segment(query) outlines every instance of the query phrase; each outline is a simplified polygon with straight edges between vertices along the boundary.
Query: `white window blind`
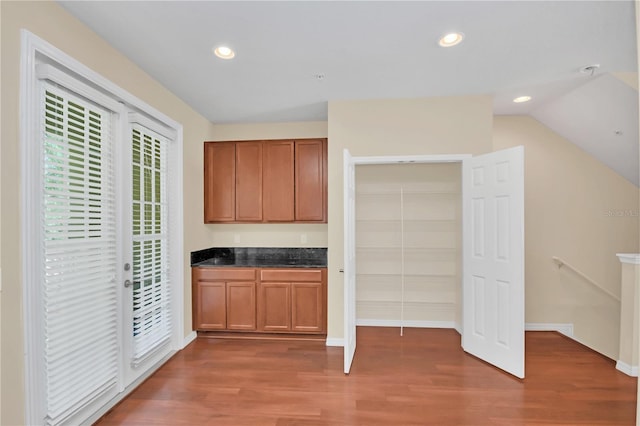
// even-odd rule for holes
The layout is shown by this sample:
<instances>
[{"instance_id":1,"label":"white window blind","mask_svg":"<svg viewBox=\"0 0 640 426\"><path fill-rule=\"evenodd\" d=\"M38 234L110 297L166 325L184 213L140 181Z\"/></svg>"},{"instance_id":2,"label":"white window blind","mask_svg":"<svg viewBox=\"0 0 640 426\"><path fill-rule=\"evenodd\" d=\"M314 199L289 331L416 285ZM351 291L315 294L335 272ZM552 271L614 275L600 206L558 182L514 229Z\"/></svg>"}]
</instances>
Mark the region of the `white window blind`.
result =
<instances>
[{"instance_id":1,"label":"white window blind","mask_svg":"<svg viewBox=\"0 0 640 426\"><path fill-rule=\"evenodd\" d=\"M41 285L44 339L44 371L46 387L46 422L53 425L62 423L92 401L117 387L119 350L116 275L116 211L114 187L112 124L111 113L47 82L43 82L41 94L42 194L41 203L42 248L43 273Z\"/></svg>"},{"instance_id":2,"label":"white window blind","mask_svg":"<svg viewBox=\"0 0 640 426\"><path fill-rule=\"evenodd\" d=\"M133 247L133 352L132 366L137 366L169 340L171 336L171 325L168 238L167 169L167 161L168 139L135 122L132 126L132 141Z\"/></svg>"}]
</instances>

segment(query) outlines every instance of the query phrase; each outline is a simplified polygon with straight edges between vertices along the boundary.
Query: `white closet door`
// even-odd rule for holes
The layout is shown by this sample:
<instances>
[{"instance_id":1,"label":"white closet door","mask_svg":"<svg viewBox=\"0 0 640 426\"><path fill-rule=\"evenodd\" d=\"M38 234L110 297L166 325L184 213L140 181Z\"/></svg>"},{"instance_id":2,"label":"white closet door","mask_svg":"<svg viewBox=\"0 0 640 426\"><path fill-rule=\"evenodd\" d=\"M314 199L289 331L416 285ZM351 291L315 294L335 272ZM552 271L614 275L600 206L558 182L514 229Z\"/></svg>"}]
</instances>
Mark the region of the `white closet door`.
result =
<instances>
[{"instance_id":1,"label":"white closet door","mask_svg":"<svg viewBox=\"0 0 640 426\"><path fill-rule=\"evenodd\" d=\"M355 258L356 254L355 239L355 165L349 151L344 149L344 158L343 176L344 184L344 294L344 373L349 374L356 347L356 271Z\"/></svg>"},{"instance_id":2,"label":"white closet door","mask_svg":"<svg viewBox=\"0 0 640 426\"><path fill-rule=\"evenodd\" d=\"M524 377L524 149L520 146L463 160L463 236L464 240L463 257L463 328L462 343L464 350L520 378Z\"/></svg>"}]
</instances>

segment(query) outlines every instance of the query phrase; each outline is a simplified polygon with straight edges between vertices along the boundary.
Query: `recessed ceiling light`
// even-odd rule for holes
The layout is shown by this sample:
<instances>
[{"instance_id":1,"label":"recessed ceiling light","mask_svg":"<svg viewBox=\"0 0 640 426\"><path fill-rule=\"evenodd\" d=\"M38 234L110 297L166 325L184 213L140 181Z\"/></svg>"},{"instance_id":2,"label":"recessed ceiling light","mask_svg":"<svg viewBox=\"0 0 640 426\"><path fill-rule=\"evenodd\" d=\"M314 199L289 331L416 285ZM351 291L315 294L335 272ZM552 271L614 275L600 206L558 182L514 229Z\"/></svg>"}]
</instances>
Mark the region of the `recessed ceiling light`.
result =
<instances>
[{"instance_id":1,"label":"recessed ceiling light","mask_svg":"<svg viewBox=\"0 0 640 426\"><path fill-rule=\"evenodd\" d=\"M235 57L235 52L230 48L226 46L218 46L213 50L215 55L218 57L222 59L231 59Z\"/></svg>"},{"instance_id":2,"label":"recessed ceiling light","mask_svg":"<svg viewBox=\"0 0 640 426\"><path fill-rule=\"evenodd\" d=\"M442 47L451 47L456 45L460 43L464 38L464 34L462 33L453 32L447 34L443 36L439 39L438 44Z\"/></svg>"},{"instance_id":3,"label":"recessed ceiling light","mask_svg":"<svg viewBox=\"0 0 640 426\"><path fill-rule=\"evenodd\" d=\"M513 100L514 103L522 103L530 101L533 98L530 96L524 95L526 96L521 96L517 97L514 99Z\"/></svg>"}]
</instances>

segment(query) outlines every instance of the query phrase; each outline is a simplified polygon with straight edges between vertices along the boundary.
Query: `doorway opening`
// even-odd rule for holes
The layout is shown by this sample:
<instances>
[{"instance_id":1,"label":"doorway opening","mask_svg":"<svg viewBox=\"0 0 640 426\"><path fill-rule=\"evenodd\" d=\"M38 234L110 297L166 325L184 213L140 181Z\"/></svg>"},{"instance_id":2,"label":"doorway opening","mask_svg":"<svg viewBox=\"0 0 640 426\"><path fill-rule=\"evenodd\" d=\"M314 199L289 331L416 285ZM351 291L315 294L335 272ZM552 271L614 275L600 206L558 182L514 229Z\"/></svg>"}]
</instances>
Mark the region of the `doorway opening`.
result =
<instances>
[{"instance_id":1,"label":"doorway opening","mask_svg":"<svg viewBox=\"0 0 640 426\"><path fill-rule=\"evenodd\" d=\"M461 332L462 233L461 162L436 163L373 164L356 166L356 326L397 326L402 336L405 327L454 328Z\"/></svg>"},{"instance_id":2,"label":"doorway opening","mask_svg":"<svg viewBox=\"0 0 640 426\"><path fill-rule=\"evenodd\" d=\"M400 307L398 325L402 328L405 321L405 306L412 306L406 300L406 291L423 305L430 303L429 292L411 288L415 283L407 283L407 275L415 275L417 284L430 275L445 277L443 305L449 306L449 319L461 319L462 346L465 351L520 378L524 378L524 148L520 146L477 156L459 155L375 157L352 157L346 148L344 155L344 373L349 373L356 349L356 325L365 321L368 299L361 299L358 306L358 279L372 275L373 303L384 299L399 269L400 291L393 290L391 301ZM418 224L436 223L435 232L453 230L451 235L440 235L444 240L432 247L437 238L412 249L432 254L427 263L423 257L408 263L405 241L420 240L417 232L408 237L404 230L405 206L417 203L416 211L421 212L418 201L405 202L405 189L402 183L399 189L400 221L394 221L383 213L368 224L383 235L379 241L390 241L388 247L367 242L367 237L356 238L359 217L366 224L369 212L357 214L357 165L397 165L404 163L457 163L459 168L449 171L460 177L461 184L448 183L450 200L437 208L424 206L422 210L434 208L432 213L415 217ZM400 265L385 268L380 256L390 255L398 245L397 237L391 235L400 235L399 251ZM424 181L409 186L408 197L421 192L434 192ZM365 252L369 249L373 254L368 266L358 258L358 247ZM457 221L455 212L461 212L462 232L460 237L455 232ZM385 306L379 306L368 315L385 315ZM368 210L385 211L380 202L371 204ZM461 189L461 207L456 201L456 186ZM371 195L384 198L385 189L379 189ZM455 292L456 279L462 286L461 296ZM414 320L426 325L431 321L424 317ZM380 175L373 171L371 180L379 180ZM392 321L388 318L381 318L376 322ZM399 222L399 233L392 232ZM455 306L461 306L460 312L456 312ZM418 269L430 263L427 269ZM359 275L358 267L365 271ZM385 230L392 236L384 236ZM449 221L437 223L438 219Z\"/></svg>"}]
</instances>

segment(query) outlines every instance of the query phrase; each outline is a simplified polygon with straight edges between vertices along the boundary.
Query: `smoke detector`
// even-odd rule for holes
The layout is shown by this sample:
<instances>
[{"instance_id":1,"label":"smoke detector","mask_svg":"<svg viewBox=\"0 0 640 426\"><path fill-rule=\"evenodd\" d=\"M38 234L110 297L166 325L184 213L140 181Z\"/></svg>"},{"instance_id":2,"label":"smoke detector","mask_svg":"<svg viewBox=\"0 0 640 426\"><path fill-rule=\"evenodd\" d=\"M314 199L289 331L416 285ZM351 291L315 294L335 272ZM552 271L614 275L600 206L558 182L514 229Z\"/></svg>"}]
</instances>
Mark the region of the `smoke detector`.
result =
<instances>
[{"instance_id":1,"label":"smoke detector","mask_svg":"<svg viewBox=\"0 0 640 426\"><path fill-rule=\"evenodd\" d=\"M600 64L591 64L593 65L588 65L581 68L580 67L580 72L586 74L590 74L588 75L593 76L596 71L600 68Z\"/></svg>"}]
</instances>

